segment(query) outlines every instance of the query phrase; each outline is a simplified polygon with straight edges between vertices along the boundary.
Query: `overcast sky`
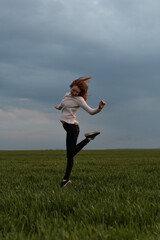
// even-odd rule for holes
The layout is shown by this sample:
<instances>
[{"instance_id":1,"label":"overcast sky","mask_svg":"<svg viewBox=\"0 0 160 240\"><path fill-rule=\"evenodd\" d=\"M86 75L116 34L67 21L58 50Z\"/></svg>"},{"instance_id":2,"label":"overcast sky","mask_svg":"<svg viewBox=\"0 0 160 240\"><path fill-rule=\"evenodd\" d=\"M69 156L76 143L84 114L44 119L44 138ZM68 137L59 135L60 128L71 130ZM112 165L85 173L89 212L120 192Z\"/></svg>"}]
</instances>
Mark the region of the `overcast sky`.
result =
<instances>
[{"instance_id":1,"label":"overcast sky","mask_svg":"<svg viewBox=\"0 0 160 240\"><path fill-rule=\"evenodd\" d=\"M148 148L159 148L160 136L160 16L160 0L154 0L33 0L0 0L0 150L33 149L65 149L65 133L59 120L60 112L52 107L60 102L65 93L69 91L69 85L75 79L81 76L92 76L89 87L89 97L87 102L92 108L97 107L100 100L105 100L107 104L101 113L92 116L80 108L77 117L81 130L79 141L83 138L85 132L99 130L103 133L88 145L86 149Z\"/></svg>"}]
</instances>

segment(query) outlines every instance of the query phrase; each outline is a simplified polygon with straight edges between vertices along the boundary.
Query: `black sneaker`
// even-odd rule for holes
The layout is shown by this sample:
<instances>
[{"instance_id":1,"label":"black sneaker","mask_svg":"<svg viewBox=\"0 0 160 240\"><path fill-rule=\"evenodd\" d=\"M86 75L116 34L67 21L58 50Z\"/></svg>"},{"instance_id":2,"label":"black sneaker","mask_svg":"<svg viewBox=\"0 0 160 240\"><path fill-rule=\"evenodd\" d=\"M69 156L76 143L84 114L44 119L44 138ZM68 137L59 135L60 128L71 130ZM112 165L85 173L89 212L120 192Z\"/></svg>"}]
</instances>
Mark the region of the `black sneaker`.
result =
<instances>
[{"instance_id":1,"label":"black sneaker","mask_svg":"<svg viewBox=\"0 0 160 240\"><path fill-rule=\"evenodd\" d=\"M100 134L100 132L98 131L94 131L96 132L86 133L85 136L87 138L93 140L96 136Z\"/></svg>"},{"instance_id":2,"label":"black sneaker","mask_svg":"<svg viewBox=\"0 0 160 240\"><path fill-rule=\"evenodd\" d=\"M68 186L72 183L71 180L67 179L69 180L63 180L61 183L61 187L63 188Z\"/></svg>"}]
</instances>

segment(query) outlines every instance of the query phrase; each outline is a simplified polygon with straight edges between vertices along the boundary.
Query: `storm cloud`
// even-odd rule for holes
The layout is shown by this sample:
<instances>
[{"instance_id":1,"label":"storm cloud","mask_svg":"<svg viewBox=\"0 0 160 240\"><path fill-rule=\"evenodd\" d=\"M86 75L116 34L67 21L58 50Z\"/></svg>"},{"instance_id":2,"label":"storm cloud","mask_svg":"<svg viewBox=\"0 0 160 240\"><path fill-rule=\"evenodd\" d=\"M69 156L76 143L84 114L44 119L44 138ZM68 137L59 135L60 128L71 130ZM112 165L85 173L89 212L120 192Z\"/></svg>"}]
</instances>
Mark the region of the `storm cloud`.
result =
<instances>
[{"instance_id":1,"label":"storm cloud","mask_svg":"<svg viewBox=\"0 0 160 240\"><path fill-rule=\"evenodd\" d=\"M0 86L0 118L1 124L0 149L40 149L47 148L58 149L65 148L65 134L59 121L60 112L55 110L53 106L60 102L65 93L69 90L69 84L75 79L81 76L93 76L89 86L89 97L87 101L91 107L96 107L102 98L108 103L103 111L94 117L81 110L77 116L81 129L80 139L85 131L99 130L103 132L88 148L106 149L111 148L159 148L160 134L159 124L160 118L160 112L159 108L160 100L159 92L160 86L160 30L159 26L160 18L159 12L160 4L158 0L124 0L120 1L116 0L76 0L37 0L33 1L15 0L1 0L0 5Z\"/></svg>"}]
</instances>

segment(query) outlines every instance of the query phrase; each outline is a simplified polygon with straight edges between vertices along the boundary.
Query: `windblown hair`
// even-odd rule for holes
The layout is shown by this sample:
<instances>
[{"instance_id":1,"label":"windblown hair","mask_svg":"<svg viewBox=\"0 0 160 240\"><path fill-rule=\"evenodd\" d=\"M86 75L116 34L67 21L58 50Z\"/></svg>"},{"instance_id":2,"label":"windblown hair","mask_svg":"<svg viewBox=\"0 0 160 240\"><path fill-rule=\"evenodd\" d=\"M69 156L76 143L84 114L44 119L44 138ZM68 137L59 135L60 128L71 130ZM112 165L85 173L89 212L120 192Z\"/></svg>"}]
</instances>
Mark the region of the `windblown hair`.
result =
<instances>
[{"instance_id":1,"label":"windblown hair","mask_svg":"<svg viewBox=\"0 0 160 240\"><path fill-rule=\"evenodd\" d=\"M77 79L72 82L70 86L72 88L73 86L77 86L81 91L80 90L79 96L82 96L86 102L88 96L87 92L88 90L88 86L89 80L92 78L90 77L81 77Z\"/></svg>"}]
</instances>

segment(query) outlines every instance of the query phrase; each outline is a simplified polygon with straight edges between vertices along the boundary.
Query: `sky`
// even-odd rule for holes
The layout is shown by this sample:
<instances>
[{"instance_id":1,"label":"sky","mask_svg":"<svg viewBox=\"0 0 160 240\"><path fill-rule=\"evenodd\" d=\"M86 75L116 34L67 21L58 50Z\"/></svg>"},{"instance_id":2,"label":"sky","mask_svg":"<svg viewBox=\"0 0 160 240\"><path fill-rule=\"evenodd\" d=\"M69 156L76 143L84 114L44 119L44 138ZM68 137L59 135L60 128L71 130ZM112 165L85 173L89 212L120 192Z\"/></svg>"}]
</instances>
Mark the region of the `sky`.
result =
<instances>
[{"instance_id":1,"label":"sky","mask_svg":"<svg viewBox=\"0 0 160 240\"><path fill-rule=\"evenodd\" d=\"M80 108L76 116L80 126L79 142L84 139L84 132L101 131L101 135L89 143L85 149L112 149L159 148L160 136L160 89L160 13L160 0L45 0L0 0L0 150L60 149L65 149L65 132L59 120L61 112L53 108L56 104L60 103L65 93L70 91L69 86L72 81L81 76L89 76L94 77L90 80L87 103L93 108L97 107L101 99L107 102L105 107L100 113L92 116Z\"/></svg>"}]
</instances>

